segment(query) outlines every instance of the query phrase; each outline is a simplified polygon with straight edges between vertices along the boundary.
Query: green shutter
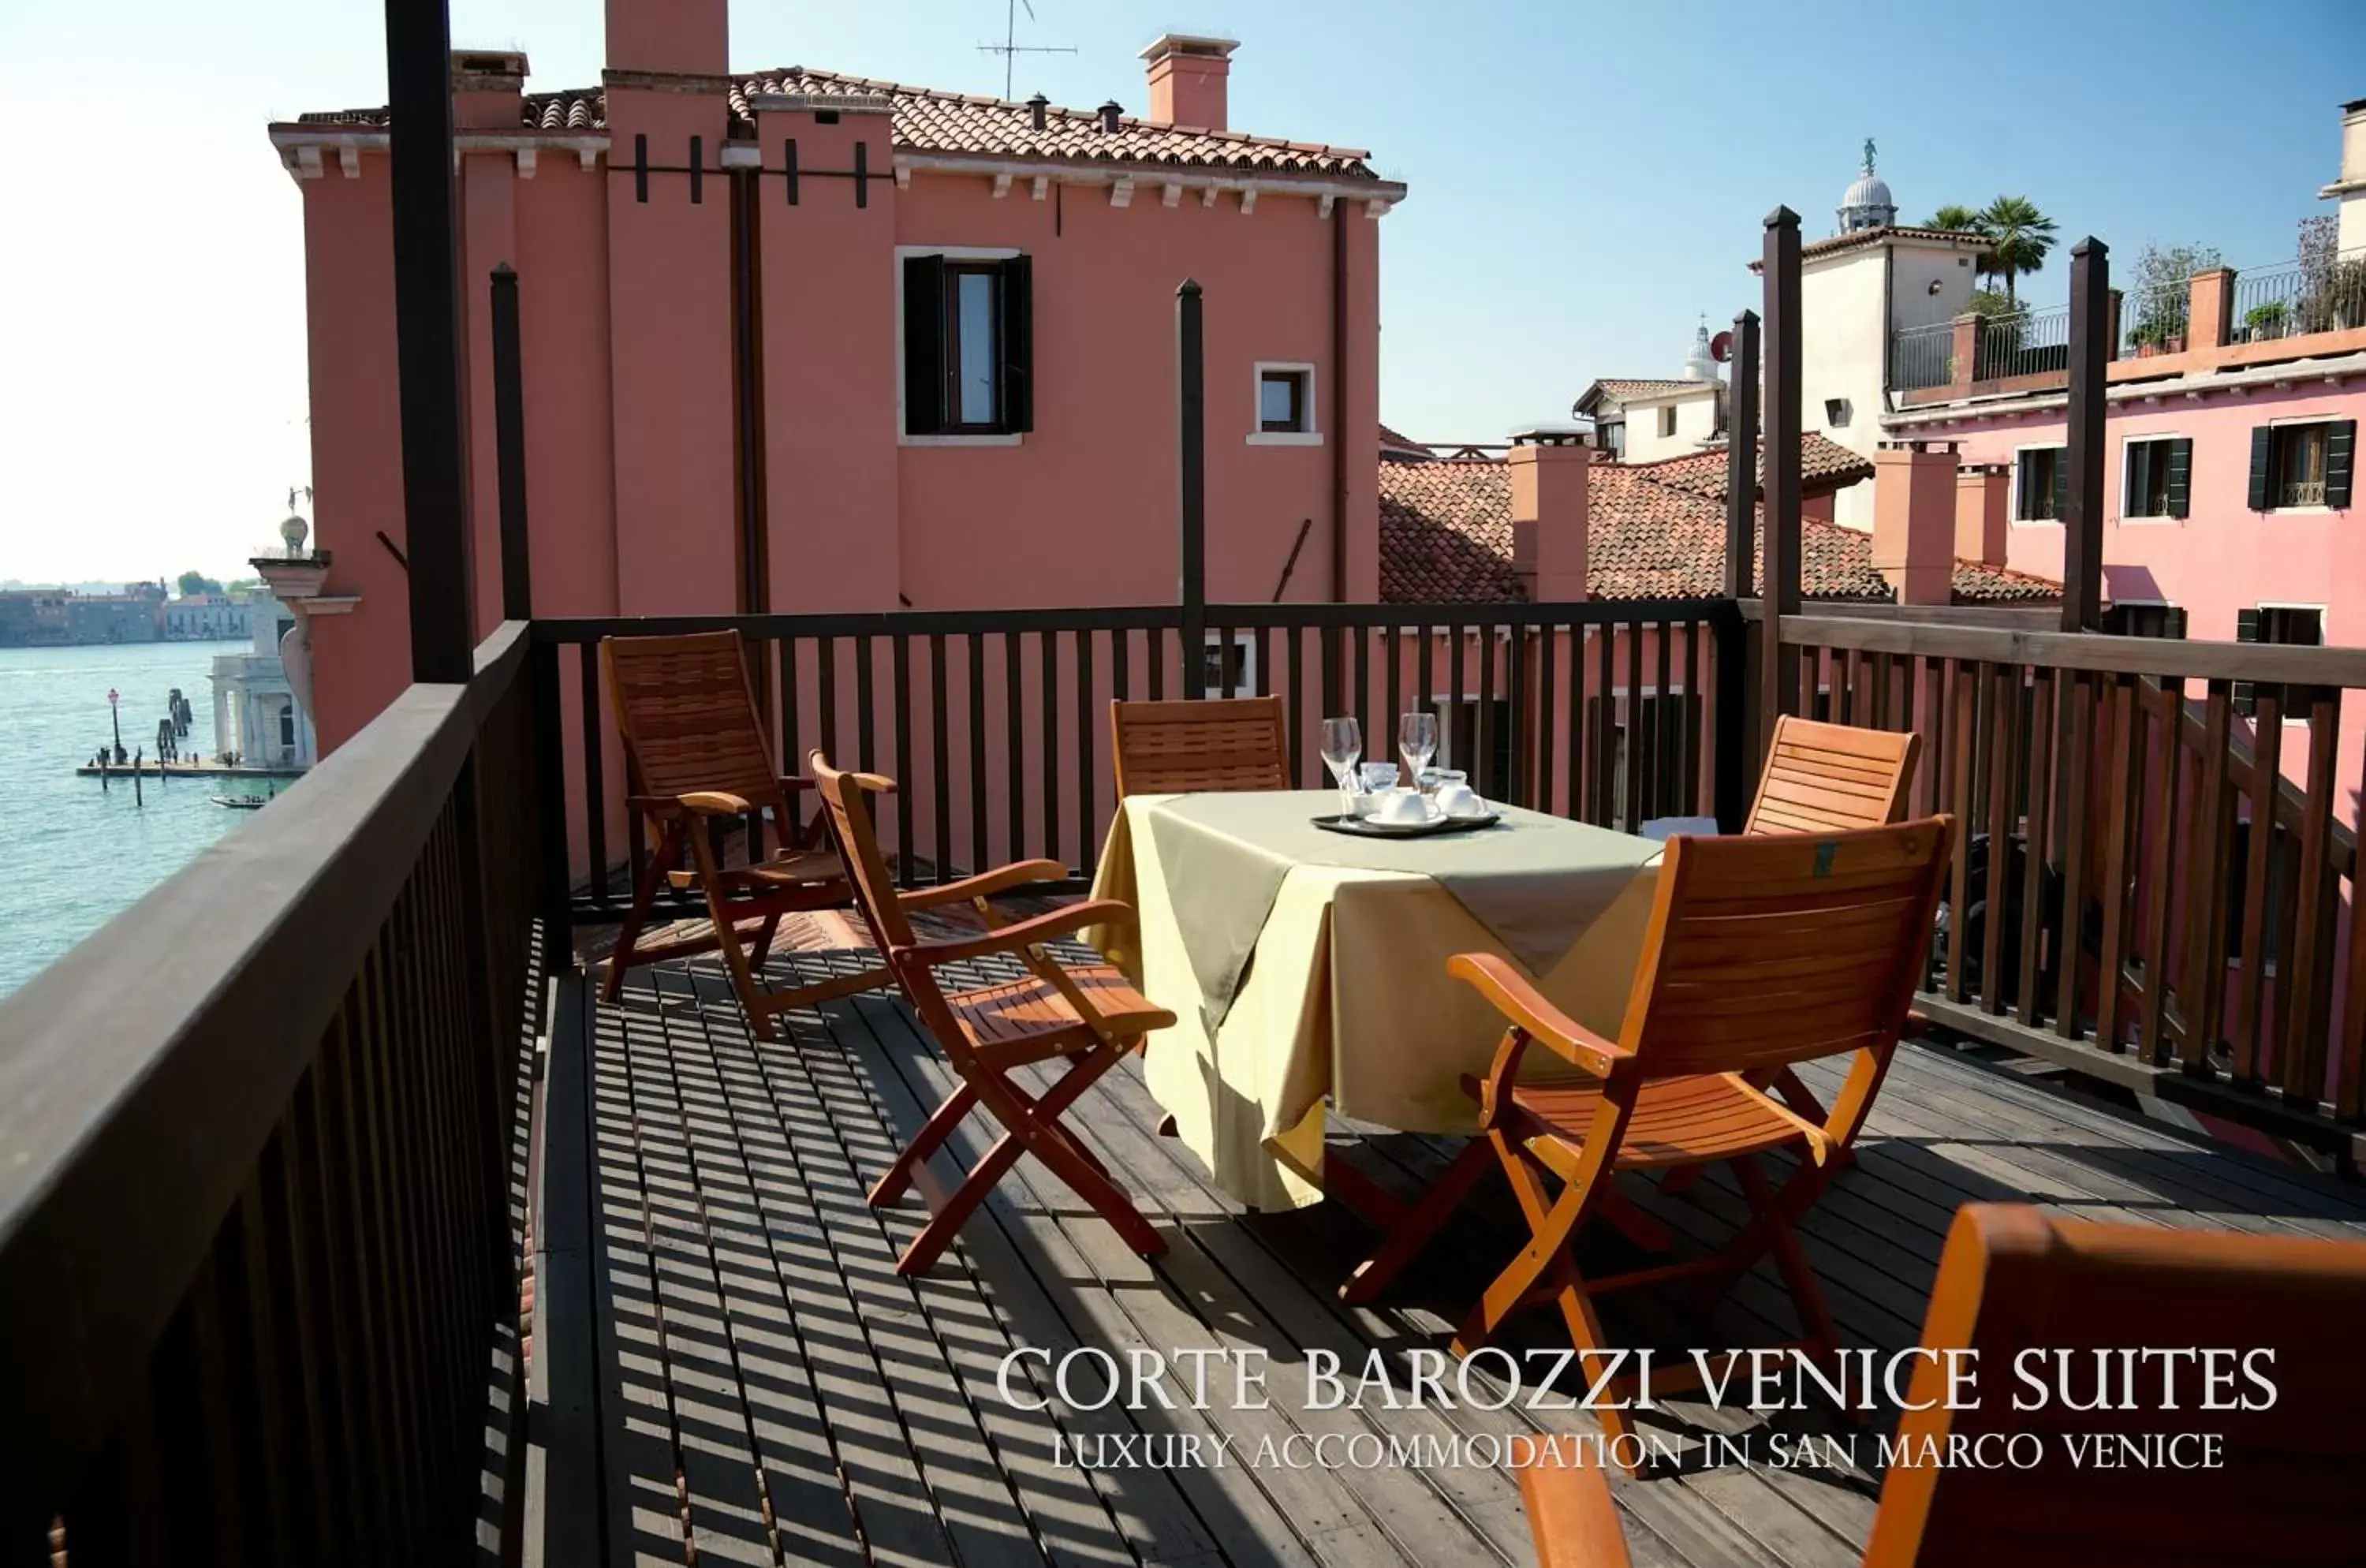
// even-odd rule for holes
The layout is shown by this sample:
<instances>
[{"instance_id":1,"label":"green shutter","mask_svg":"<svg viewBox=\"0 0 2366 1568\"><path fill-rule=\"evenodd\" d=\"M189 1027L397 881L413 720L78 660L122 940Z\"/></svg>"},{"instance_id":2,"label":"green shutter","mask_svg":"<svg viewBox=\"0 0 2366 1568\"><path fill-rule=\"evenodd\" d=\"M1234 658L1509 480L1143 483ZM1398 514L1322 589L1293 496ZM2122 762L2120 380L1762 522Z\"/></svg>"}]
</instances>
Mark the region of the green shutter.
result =
<instances>
[{"instance_id":1,"label":"green shutter","mask_svg":"<svg viewBox=\"0 0 2366 1568\"><path fill-rule=\"evenodd\" d=\"M2326 505L2333 510L2345 510L2350 505L2357 423L2353 420L2334 422L2328 430L2326 479Z\"/></svg>"},{"instance_id":2,"label":"green shutter","mask_svg":"<svg viewBox=\"0 0 2366 1568\"><path fill-rule=\"evenodd\" d=\"M997 337L1001 353L1001 408L1004 428L1014 433L1032 430L1031 330L1031 257L1021 255L1006 259L999 264Z\"/></svg>"},{"instance_id":3,"label":"green shutter","mask_svg":"<svg viewBox=\"0 0 2366 1568\"><path fill-rule=\"evenodd\" d=\"M2178 439L2170 443L2167 485L2167 513L2173 518L2187 518L2190 514L2190 475L2192 444L2190 439Z\"/></svg>"},{"instance_id":4,"label":"green shutter","mask_svg":"<svg viewBox=\"0 0 2366 1568\"><path fill-rule=\"evenodd\" d=\"M2163 637L2169 639L2183 640L2188 637L2188 613L2183 607L2172 607L2167 610L2164 618Z\"/></svg>"},{"instance_id":5,"label":"green shutter","mask_svg":"<svg viewBox=\"0 0 2366 1568\"><path fill-rule=\"evenodd\" d=\"M942 432L946 415L945 356L945 288L943 257L932 254L907 257L904 262L903 294L905 433L911 434L935 434Z\"/></svg>"},{"instance_id":6,"label":"green shutter","mask_svg":"<svg viewBox=\"0 0 2366 1568\"><path fill-rule=\"evenodd\" d=\"M2069 471L2067 457L2067 448L2055 448L2053 516L2057 521L2067 521L2069 492Z\"/></svg>"},{"instance_id":7,"label":"green shutter","mask_svg":"<svg viewBox=\"0 0 2366 1568\"><path fill-rule=\"evenodd\" d=\"M2261 639L2262 612L2256 608L2237 610L2236 640L2241 643L2259 643ZM2234 713L2246 716L2254 716L2256 709L2256 688L2251 682L2236 681L2231 686L2231 705ZM2266 434L2263 426L2255 435ZM2255 461L2255 475L2258 468Z\"/></svg>"},{"instance_id":8,"label":"green shutter","mask_svg":"<svg viewBox=\"0 0 2366 1568\"><path fill-rule=\"evenodd\" d=\"M2270 508L2272 448L2272 429L2262 424L2253 430L2248 491L2248 508L2254 512L2264 512Z\"/></svg>"}]
</instances>

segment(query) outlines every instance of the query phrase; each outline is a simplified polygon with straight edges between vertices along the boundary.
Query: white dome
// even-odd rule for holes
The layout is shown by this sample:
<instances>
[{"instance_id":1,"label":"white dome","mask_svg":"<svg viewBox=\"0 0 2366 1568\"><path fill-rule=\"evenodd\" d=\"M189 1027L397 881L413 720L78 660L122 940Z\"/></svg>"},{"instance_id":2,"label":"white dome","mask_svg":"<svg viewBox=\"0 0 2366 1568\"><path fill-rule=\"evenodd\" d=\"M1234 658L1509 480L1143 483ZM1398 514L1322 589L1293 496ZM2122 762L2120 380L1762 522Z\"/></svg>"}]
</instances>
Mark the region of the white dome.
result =
<instances>
[{"instance_id":1,"label":"white dome","mask_svg":"<svg viewBox=\"0 0 2366 1568\"><path fill-rule=\"evenodd\" d=\"M1848 187L1840 203L1842 208L1881 208L1896 209L1888 186L1880 177L1869 172L1863 175Z\"/></svg>"},{"instance_id":2,"label":"white dome","mask_svg":"<svg viewBox=\"0 0 2366 1568\"><path fill-rule=\"evenodd\" d=\"M1875 174L1875 143L1869 137L1864 145L1864 161L1859 177L1845 190L1836 212L1837 231L1846 233L1894 224L1898 209L1888 186Z\"/></svg>"},{"instance_id":3,"label":"white dome","mask_svg":"<svg viewBox=\"0 0 2366 1568\"><path fill-rule=\"evenodd\" d=\"M1682 379L1694 382L1707 382L1719 379L1718 365L1710 348L1709 337L1705 322L1697 326L1694 343L1684 363Z\"/></svg>"}]
</instances>

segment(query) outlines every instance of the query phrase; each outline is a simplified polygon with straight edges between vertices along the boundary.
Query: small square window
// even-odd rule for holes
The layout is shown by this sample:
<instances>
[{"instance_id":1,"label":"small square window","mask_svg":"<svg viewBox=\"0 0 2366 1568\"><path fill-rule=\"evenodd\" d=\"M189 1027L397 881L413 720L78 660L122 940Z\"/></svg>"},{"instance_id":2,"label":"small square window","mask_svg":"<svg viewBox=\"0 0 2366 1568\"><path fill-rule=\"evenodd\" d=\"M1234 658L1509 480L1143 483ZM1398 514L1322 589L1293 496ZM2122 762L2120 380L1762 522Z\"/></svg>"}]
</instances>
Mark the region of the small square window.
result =
<instances>
[{"instance_id":1,"label":"small square window","mask_svg":"<svg viewBox=\"0 0 2366 1568\"><path fill-rule=\"evenodd\" d=\"M1662 438L1671 438L1675 435L1677 427L1677 409L1673 404L1662 406L1658 412L1659 434Z\"/></svg>"},{"instance_id":2,"label":"small square window","mask_svg":"<svg viewBox=\"0 0 2366 1568\"><path fill-rule=\"evenodd\" d=\"M1227 639L1222 633L1206 632L1202 672L1202 691L1204 694L1235 698L1257 695L1255 647L1251 633L1235 631Z\"/></svg>"},{"instance_id":3,"label":"small square window","mask_svg":"<svg viewBox=\"0 0 2366 1568\"><path fill-rule=\"evenodd\" d=\"M1297 368L1268 368L1260 370L1258 384L1258 413L1260 432L1269 434L1302 434L1311 431L1309 386L1310 373Z\"/></svg>"},{"instance_id":4,"label":"small square window","mask_svg":"<svg viewBox=\"0 0 2366 1568\"><path fill-rule=\"evenodd\" d=\"M1824 404L1826 424L1828 428L1844 428L1849 425L1852 412L1851 405L1848 400L1842 398L1826 399Z\"/></svg>"}]
</instances>

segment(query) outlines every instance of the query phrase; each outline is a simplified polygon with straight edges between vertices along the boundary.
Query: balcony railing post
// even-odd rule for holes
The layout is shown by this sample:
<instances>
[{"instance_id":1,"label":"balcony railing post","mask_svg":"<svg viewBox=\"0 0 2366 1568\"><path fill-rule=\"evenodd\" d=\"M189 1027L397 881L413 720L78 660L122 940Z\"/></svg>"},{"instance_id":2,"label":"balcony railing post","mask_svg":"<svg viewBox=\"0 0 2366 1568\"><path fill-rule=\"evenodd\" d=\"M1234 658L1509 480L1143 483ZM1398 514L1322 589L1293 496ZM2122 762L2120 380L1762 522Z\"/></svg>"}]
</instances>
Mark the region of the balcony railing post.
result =
<instances>
[{"instance_id":1,"label":"balcony railing post","mask_svg":"<svg viewBox=\"0 0 2366 1568\"><path fill-rule=\"evenodd\" d=\"M2100 620L2102 518L2104 492L2106 375L2109 341L2109 273L2107 246L2090 235L2072 249L2066 463L2069 470L2066 510L2063 598L2064 630L2073 632L2093 630Z\"/></svg>"},{"instance_id":2,"label":"balcony railing post","mask_svg":"<svg viewBox=\"0 0 2366 1568\"><path fill-rule=\"evenodd\" d=\"M467 683L473 671L470 555L460 356L449 21L446 5L387 2L386 16L390 123L392 232L401 459L412 674L419 682Z\"/></svg>"},{"instance_id":3,"label":"balcony railing post","mask_svg":"<svg viewBox=\"0 0 2366 1568\"><path fill-rule=\"evenodd\" d=\"M1801 273L1799 219L1786 207L1779 207L1765 219L1763 265L1765 329L1766 451L1763 465L1763 527L1760 680L1755 736L1762 753L1773 736L1775 717L1796 705L1798 686L1797 651L1784 648L1780 618L1800 611Z\"/></svg>"},{"instance_id":4,"label":"balcony railing post","mask_svg":"<svg viewBox=\"0 0 2366 1568\"><path fill-rule=\"evenodd\" d=\"M1200 285L1188 278L1178 287L1177 321L1180 555L1181 648L1181 695L1195 700L1205 696L1204 447L1204 370L1202 346L1202 296Z\"/></svg>"},{"instance_id":5,"label":"balcony railing post","mask_svg":"<svg viewBox=\"0 0 2366 1568\"><path fill-rule=\"evenodd\" d=\"M533 615L524 434L524 408L517 274L505 263L496 266L490 276L490 323L501 552L502 615L505 620L530 620Z\"/></svg>"},{"instance_id":6,"label":"balcony railing post","mask_svg":"<svg viewBox=\"0 0 2366 1568\"><path fill-rule=\"evenodd\" d=\"M1729 602L1749 597L1754 593L1759 446L1761 335L1759 314L1745 308L1734 319L1724 592ZM1715 811L1723 831L1739 831L1746 808L1747 759L1758 754L1748 709L1746 626L1731 608L1711 625L1715 666L1715 736L1712 794Z\"/></svg>"}]
</instances>

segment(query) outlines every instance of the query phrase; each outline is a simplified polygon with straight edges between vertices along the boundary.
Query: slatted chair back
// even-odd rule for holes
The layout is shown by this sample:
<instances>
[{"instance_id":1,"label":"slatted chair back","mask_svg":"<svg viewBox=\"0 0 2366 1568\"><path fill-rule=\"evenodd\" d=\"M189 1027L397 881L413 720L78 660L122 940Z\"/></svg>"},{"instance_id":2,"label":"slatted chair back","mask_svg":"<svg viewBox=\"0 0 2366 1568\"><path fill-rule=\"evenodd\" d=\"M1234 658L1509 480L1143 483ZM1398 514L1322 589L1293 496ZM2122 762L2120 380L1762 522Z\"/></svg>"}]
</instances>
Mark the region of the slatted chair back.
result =
<instances>
[{"instance_id":1,"label":"slatted chair back","mask_svg":"<svg viewBox=\"0 0 2366 1568\"><path fill-rule=\"evenodd\" d=\"M1743 830L1747 834L1819 833L1884 825L1902 820L1921 747L1921 736L1823 723L1787 715L1779 716L1760 785Z\"/></svg>"},{"instance_id":2,"label":"slatted chair back","mask_svg":"<svg viewBox=\"0 0 2366 1568\"><path fill-rule=\"evenodd\" d=\"M734 795L760 808L775 810L783 833L794 826L749 682L742 637L735 630L680 636L607 637L600 643L600 660L616 725L625 744L637 794L667 798L703 791Z\"/></svg>"},{"instance_id":3,"label":"slatted chair back","mask_svg":"<svg viewBox=\"0 0 2366 1568\"><path fill-rule=\"evenodd\" d=\"M1118 795L1290 789L1283 703L1279 695L1200 701L1113 701L1110 708Z\"/></svg>"},{"instance_id":4,"label":"slatted chair back","mask_svg":"<svg viewBox=\"0 0 2366 1568\"><path fill-rule=\"evenodd\" d=\"M834 769L818 748L809 755L808 765L854 890L858 908L884 950L909 948L917 939L878 842L867 797L895 792L896 783L882 775ZM932 976L924 968L918 970L917 982L933 993L937 988ZM915 977L898 973L908 987L916 983ZM925 1005L916 994L915 1005Z\"/></svg>"},{"instance_id":5,"label":"slatted chair back","mask_svg":"<svg viewBox=\"0 0 2366 1568\"><path fill-rule=\"evenodd\" d=\"M1774 1069L1870 1045L1887 1050L1898 1038L1924 961L1955 828L1952 818L1939 817L1899 825L1830 834L1673 839L1662 863L1642 957L1620 1034L1643 1078Z\"/></svg>"},{"instance_id":6,"label":"slatted chair back","mask_svg":"<svg viewBox=\"0 0 2366 1568\"><path fill-rule=\"evenodd\" d=\"M1865 1558L1868 1568L2150 1568L2164 1563L2315 1564L2358 1561L2366 1545L2366 1357L2360 1354L2359 1325L2366 1321L2366 1244L2297 1235L2260 1235L2116 1225L2055 1217L2025 1205L1970 1205L1959 1211L1947 1238L1921 1337L1925 1348L1979 1351L1977 1407L1947 1411L1937 1367L1918 1366L1904 1415ZM2222 1348L2213 1384L2195 1357L2179 1358L2174 1408L2164 1408L2163 1361L2106 1355L2114 1374L2135 1372L2135 1396L2096 1404L2098 1353L2147 1348ZM1943 1463L1953 1438L2000 1453L2011 1434L2043 1444L2046 1461L2034 1469ZM2211 1433L2224 1443L2216 1470L2125 1462L2122 1445L2177 1438L2190 1461ZM2016 1355L2032 1348L2044 1353L2034 1375L2052 1393L2043 1409L2016 1410ZM2268 1393L2245 1365L2274 1390L2271 1407L2211 1410L2204 1400L2258 1404ZM2079 1410L2066 1407L2055 1379L2065 1354ZM2071 1441L2086 1444L2087 1464L2071 1461Z\"/></svg>"}]
</instances>

